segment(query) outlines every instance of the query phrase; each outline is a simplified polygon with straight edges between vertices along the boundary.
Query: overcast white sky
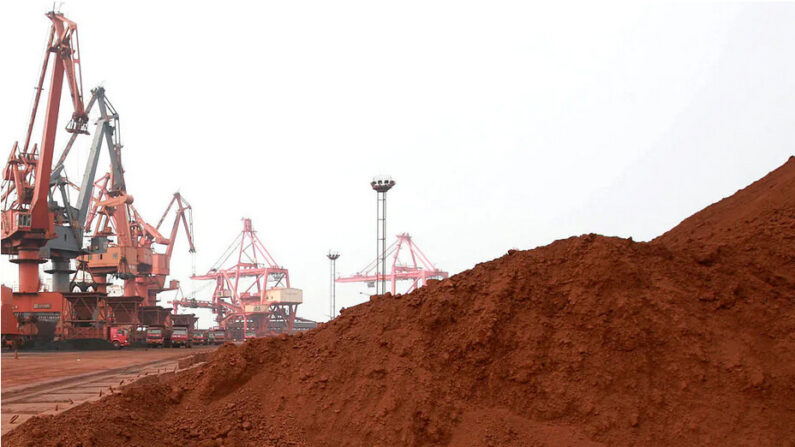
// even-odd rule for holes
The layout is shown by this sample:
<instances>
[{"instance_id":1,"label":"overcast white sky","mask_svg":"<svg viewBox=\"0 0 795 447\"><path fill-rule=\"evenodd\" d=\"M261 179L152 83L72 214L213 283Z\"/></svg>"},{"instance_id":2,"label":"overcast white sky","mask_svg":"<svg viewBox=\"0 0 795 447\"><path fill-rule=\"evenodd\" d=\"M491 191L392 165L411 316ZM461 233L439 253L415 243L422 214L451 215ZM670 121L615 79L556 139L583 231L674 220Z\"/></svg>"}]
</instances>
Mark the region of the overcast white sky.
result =
<instances>
[{"instance_id":1,"label":"overcast white sky","mask_svg":"<svg viewBox=\"0 0 795 447\"><path fill-rule=\"evenodd\" d=\"M795 4L675 4L667 5L479 2L161 2L68 1L61 10L79 25L85 92L101 83L121 115L127 185L141 214L155 222L177 189L194 205L198 271L207 270L241 229L240 217L251 217L261 238L278 262L289 268L293 285L304 290L305 302L298 315L325 321L328 313L328 249L340 250L339 273L354 273L375 257L375 195L368 183L373 174L391 174L398 184L389 195L389 233L408 232L438 266L455 273L504 254L510 248L526 249L588 231L648 241L692 213L750 183L786 161L795 140ZM23 139L49 23L43 15L53 4L45 1L0 2L0 41L4 42L0 87L0 145L9 151L14 141ZM189 293L191 260L182 238L172 260L172 271ZM364 301L365 285L340 285L337 304L347 306ZM90 138L84 138L69 167L72 178L80 176ZM3 260L3 282L16 281L16 267Z\"/></svg>"}]
</instances>

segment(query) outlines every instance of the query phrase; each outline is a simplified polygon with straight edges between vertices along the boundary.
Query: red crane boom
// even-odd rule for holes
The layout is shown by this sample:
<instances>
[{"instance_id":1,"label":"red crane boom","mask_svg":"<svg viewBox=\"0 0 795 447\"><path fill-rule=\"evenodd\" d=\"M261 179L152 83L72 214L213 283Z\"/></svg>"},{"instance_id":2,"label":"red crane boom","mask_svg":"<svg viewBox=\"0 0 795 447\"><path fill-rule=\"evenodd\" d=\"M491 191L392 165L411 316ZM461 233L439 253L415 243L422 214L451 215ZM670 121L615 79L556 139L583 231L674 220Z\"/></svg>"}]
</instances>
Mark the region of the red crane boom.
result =
<instances>
[{"instance_id":1,"label":"red crane boom","mask_svg":"<svg viewBox=\"0 0 795 447\"><path fill-rule=\"evenodd\" d=\"M53 222L48 208L47 197L49 190L49 182L52 166L52 161L64 75L70 89L74 110L72 119L66 128L67 132L87 133L86 125L88 117L84 109L83 101L81 72L79 68L79 49L76 24L59 13L51 12L47 14L53 24L48 51L55 54L48 105L45 114L45 120L40 153L35 174L35 187L30 209L32 229L44 229ZM29 126L28 141L35 119L38 102L34 100L34 106ZM45 60L43 70L46 70L49 59L49 53ZM37 89L39 93L42 87L40 83ZM24 151L28 148L27 140ZM39 81L43 81L43 74Z\"/></svg>"},{"instance_id":2,"label":"red crane boom","mask_svg":"<svg viewBox=\"0 0 795 447\"><path fill-rule=\"evenodd\" d=\"M181 223L185 231L191 253L196 252L193 239L192 207L177 191L173 196L171 201L159 221L156 227L147 224L133 207L134 220L142 230L137 246L151 250L152 256L152 265L150 274L139 274L124 281L125 296L139 296L144 297L144 306L157 306L157 294L164 291L177 289L179 285L178 281L172 280L166 286L166 278L170 273L170 262L179 229ZM167 239L158 230L173 208L175 212L174 221ZM153 244L165 246L165 253L158 253L152 248Z\"/></svg>"}]
</instances>

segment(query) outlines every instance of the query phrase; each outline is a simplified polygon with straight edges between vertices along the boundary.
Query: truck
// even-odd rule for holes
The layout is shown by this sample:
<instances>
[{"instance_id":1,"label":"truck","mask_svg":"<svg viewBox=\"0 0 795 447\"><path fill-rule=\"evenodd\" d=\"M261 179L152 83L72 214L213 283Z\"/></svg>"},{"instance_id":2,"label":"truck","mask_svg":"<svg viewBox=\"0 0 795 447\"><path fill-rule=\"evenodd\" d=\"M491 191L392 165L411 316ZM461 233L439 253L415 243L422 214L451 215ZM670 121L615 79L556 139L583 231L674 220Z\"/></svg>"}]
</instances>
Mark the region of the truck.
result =
<instances>
[{"instance_id":1,"label":"truck","mask_svg":"<svg viewBox=\"0 0 795 447\"><path fill-rule=\"evenodd\" d=\"M245 333L244 340L247 340L257 338L256 334L254 330L247 330Z\"/></svg>"},{"instance_id":2,"label":"truck","mask_svg":"<svg viewBox=\"0 0 795 447\"><path fill-rule=\"evenodd\" d=\"M21 347L35 338L38 333L37 320L37 316L18 317L13 313L9 304L3 304L2 314L2 346L14 349Z\"/></svg>"},{"instance_id":3,"label":"truck","mask_svg":"<svg viewBox=\"0 0 795 447\"><path fill-rule=\"evenodd\" d=\"M193 331L192 343L195 345L204 345L208 344L207 333L205 330L198 330L198 329Z\"/></svg>"},{"instance_id":4,"label":"truck","mask_svg":"<svg viewBox=\"0 0 795 447\"><path fill-rule=\"evenodd\" d=\"M226 339L226 333L225 329L221 328L217 328L212 330L213 342L213 344L219 345L224 343Z\"/></svg>"},{"instance_id":5,"label":"truck","mask_svg":"<svg viewBox=\"0 0 795 447\"><path fill-rule=\"evenodd\" d=\"M171 336L170 329L163 326L149 326L146 331L146 342L147 346L154 347L166 347L171 345Z\"/></svg>"},{"instance_id":6,"label":"truck","mask_svg":"<svg viewBox=\"0 0 795 447\"><path fill-rule=\"evenodd\" d=\"M190 348L192 347L193 337L192 330L190 327L180 326L175 326L172 328L171 339L171 346L177 348L183 346Z\"/></svg>"},{"instance_id":7,"label":"truck","mask_svg":"<svg viewBox=\"0 0 795 447\"><path fill-rule=\"evenodd\" d=\"M130 346L130 330L125 328L119 327L110 327L108 333L108 340L112 343L115 348L120 349L124 347Z\"/></svg>"},{"instance_id":8,"label":"truck","mask_svg":"<svg viewBox=\"0 0 795 447\"><path fill-rule=\"evenodd\" d=\"M193 343L193 334L195 325L198 319L194 314L171 314L172 330L172 346L175 347L186 346L187 348L191 348Z\"/></svg>"}]
</instances>

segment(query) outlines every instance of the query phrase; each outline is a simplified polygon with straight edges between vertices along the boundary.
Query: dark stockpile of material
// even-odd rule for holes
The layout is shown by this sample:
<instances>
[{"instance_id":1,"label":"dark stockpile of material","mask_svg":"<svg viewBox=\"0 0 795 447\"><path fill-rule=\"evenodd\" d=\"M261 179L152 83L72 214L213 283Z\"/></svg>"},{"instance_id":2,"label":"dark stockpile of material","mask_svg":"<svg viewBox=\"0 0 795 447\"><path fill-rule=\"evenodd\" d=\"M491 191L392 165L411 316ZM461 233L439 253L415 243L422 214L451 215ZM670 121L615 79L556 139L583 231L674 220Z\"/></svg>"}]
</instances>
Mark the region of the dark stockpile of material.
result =
<instances>
[{"instance_id":1,"label":"dark stockpile of material","mask_svg":"<svg viewBox=\"0 0 795 447\"><path fill-rule=\"evenodd\" d=\"M381 445L525 446L537 445L790 445L795 435L795 161L792 157L785 165L737 194L701 211L649 244L595 235L574 237L529 251L516 251L405 296L374 296L370 302L344 311L339 318L306 335L253 340L240 347L223 346L208 364L176 375L151 377L101 401L80 406L58 416L30 419L4 439L4 445L195 445L350 446Z\"/></svg>"}]
</instances>

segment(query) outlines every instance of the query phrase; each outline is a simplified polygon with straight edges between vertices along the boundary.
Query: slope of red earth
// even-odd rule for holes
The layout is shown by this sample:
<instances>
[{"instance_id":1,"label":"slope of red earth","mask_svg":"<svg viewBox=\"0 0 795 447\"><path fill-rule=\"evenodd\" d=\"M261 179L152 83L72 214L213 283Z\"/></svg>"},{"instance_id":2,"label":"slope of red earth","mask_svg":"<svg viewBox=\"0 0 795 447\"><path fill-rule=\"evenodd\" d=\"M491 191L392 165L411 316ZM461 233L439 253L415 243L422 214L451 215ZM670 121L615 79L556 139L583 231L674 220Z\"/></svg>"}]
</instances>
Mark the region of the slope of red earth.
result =
<instances>
[{"instance_id":1,"label":"slope of red earth","mask_svg":"<svg viewBox=\"0 0 795 447\"><path fill-rule=\"evenodd\" d=\"M708 208L651 243L592 235L574 237L529 251L516 251L405 296L374 296L370 302L345 310L339 318L305 335L253 340L239 347L228 345L218 350L208 364L182 373L150 378L96 403L79 406L56 417L31 419L3 439L3 445L343 446L450 445L454 446L741 445L791 445L795 435L795 267L793 263L795 164L794 160L732 197Z\"/></svg>"},{"instance_id":2,"label":"slope of red earth","mask_svg":"<svg viewBox=\"0 0 795 447\"><path fill-rule=\"evenodd\" d=\"M786 163L751 185L689 217L676 227L654 240L673 249L688 253L701 264L714 267L724 273L731 274L733 270L745 277L743 283L760 281L786 289L795 283L795 206L795 157L790 157ZM736 293L743 294L742 285Z\"/></svg>"}]
</instances>

